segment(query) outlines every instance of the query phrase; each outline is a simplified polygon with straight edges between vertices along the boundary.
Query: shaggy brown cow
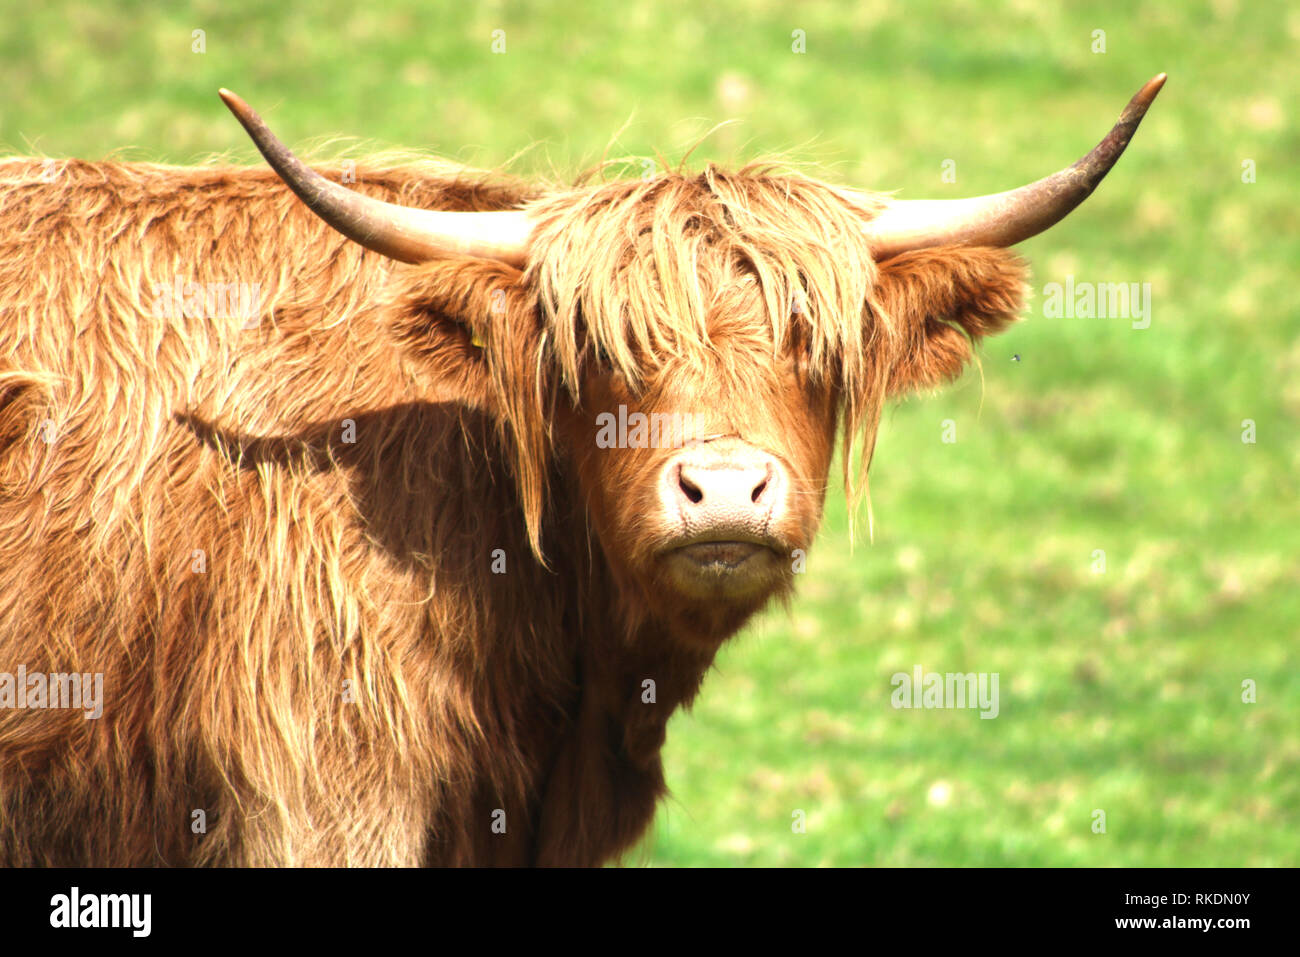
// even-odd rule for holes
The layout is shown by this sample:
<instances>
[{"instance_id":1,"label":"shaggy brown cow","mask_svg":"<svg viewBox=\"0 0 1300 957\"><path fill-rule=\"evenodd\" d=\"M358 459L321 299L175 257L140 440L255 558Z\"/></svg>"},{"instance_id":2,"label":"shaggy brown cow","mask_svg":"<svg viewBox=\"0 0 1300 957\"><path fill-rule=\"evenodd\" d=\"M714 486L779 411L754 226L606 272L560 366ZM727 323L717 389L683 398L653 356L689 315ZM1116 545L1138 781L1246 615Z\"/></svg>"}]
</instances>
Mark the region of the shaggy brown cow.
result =
<instances>
[{"instance_id":1,"label":"shaggy brown cow","mask_svg":"<svg viewBox=\"0 0 1300 957\"><path fill-rule=\"evenodd\" d=\"M1004 248L1054 224L1093 189L1124 147L1164 77L1149 82L1099 147L1069 170L1005 195L953 202L901 203L761 167L564 187L527 186L424 162L391 168L308 172L234 95L222 94L296 198L271 171L9 159L0 168L0 862L24 865L601 863L638 841L664 788L659 754L670 713L692 700L721 642L792 582L793 555L809 546L820 519L836 435L862 438L865 469L883 400L956 377L976 340L1010 323L1021 306L1023 265Z\"/></svg>"}]
</instances>

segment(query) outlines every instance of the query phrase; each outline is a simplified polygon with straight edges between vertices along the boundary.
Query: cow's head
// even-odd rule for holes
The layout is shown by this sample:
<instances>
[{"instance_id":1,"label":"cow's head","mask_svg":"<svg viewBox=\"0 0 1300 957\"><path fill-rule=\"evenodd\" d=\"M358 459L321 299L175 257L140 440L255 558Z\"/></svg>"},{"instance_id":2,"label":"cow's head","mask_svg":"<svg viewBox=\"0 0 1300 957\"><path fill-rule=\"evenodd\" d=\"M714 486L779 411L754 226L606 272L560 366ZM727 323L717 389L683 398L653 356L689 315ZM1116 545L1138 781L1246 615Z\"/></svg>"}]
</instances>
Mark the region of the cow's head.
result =
<instances>
[{"instance_id":1,"label":"cow's head","mask_svg":"<svg viewBox=\"0 0 1300 957\"><path fill-rule=\"evenodd\" d=\"M772 596L784 592L819 523L837 434L843 435L846 476L853 437L862 436L862 468L869 464L881 404L890 396L939 384L960 374L975 341L1013 321L1022 304L1023 266L1006 248L1052 226L1086 198L1122 152L1164 79L1163 73L1139 91L1108 136L1076 165L1018 190L966 200L900 202L758 167L568 188L547 193L521 209L472 212L412 209L380 202L318 176L289 154L245 103L223 90L222 95L273 167L308 206L343 234L382 254L418 266L396 272L392 317L398 337L435 370L442 390L496 418L515 449L516 473L535 550L548 472L555 463L578 482L590 521L631 610L671 618L686 637L707 643L727 634Z\"/></svg>"}]
</instances>

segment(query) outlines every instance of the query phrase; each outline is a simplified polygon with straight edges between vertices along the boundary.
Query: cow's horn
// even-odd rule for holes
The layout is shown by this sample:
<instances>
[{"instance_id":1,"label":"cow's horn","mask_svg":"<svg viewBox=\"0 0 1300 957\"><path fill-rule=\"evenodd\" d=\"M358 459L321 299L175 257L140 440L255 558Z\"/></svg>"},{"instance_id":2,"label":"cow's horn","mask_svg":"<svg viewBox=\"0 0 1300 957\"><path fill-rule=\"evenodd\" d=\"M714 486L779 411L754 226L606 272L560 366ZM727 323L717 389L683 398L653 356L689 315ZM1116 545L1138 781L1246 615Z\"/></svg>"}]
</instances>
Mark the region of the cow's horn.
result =
<instances>
[{"instance_id":1,"label":"cow's horn","mask_svg":"<svg viewBox=\"0 0 1300 957\"><path fill-rule=\"evenodd\" d=\"M498 260L520 267L524 265L531 228L531 221L522 211L453 212L405 207L370 198L329 180L305 166L272 133L257 113L242 98L223 88L218 94L243 126L271 167L309 208L340 233L371 250L408 263L422 262L441 255L454 254Z\"/></svg>"},{"instance_id":2,"label":"cow's horn","mask_svg":"<svg viewBox=\"0 0 1300 957\"><path fill-rule=\"evenodd\" d=\"M873 254L878 261L911 249L953 244L1005 247L1024 241L1056 224L1086 199L1118 160L1167 76L1161 72L1142 87L1130 102L1109 134L1090 152L1072 166L1033 183L1006 192L957 200L892 201L863 227Z\"/></svg>"}]
</instances>

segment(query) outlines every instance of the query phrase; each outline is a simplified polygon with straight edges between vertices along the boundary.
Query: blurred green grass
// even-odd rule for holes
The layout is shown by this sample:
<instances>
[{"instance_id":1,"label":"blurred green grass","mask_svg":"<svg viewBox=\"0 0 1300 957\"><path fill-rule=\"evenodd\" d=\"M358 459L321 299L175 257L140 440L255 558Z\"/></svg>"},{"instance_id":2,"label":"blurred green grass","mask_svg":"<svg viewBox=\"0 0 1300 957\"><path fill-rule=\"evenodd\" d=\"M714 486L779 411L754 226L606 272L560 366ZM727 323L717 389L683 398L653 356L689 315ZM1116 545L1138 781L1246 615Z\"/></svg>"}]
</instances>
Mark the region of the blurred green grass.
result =
<instances>
[{"instance_id":1,"label":"blurred green grass","mask_svg":"<svg viewBox=\"0 0 1300 957\"><path fill-rule=\"evenodd\" d=\"M606 4L346 2L274 7L246 0L163 5L56 1L0 16L0 149L48 155L194 161L216 151L253 162L254 152L214 94L227 85L251 101L291 145L342 133L494 167L512 159L517 172L576 174L603 154L677 158L720 120L741 120L706 137L690 160L733 163L776 152L817 163L821 175L859 186L941 198L1001 190L1068 164L1096 142L1140 83L1164 69L1171 79L1115 173L1067 223L1023 246L1038 297L1022 324L986 346L982 367L951 388L887 410L873 468L874 542L862 521L852 550L843 497L834 497L791 612L771 611L724 649L694 711L674 718L665 757L672 796L633 864L1300 865L1300 678L1292 652L1300 625L1300 317L1294 287L1300 252L1298 10L1279 3L1108 3L1079 7L1031 2ZM893 710L889 676L920 664L928 671L999 672L1002 714L986 722L973 712ZM1041 288L1070 274L1083 281L1152 283L1151 328L1134 330L1125 319L1044 319ZM1258 704L1241 703L1242 680L1257 682ZM1242 419L1255 420L1258 442L1241 442ZM956 421L957 442L940 442L942 420ZM1242 161L1255 160L1258 182L1242 183ZM1106 834L1092 833L1093 809L1106 811ZM792 53L792 31L806 31L806 54ZM506 53L492 54L493 30L505 30ZM956 162L956 184L940 179L944 160ZM1107 53L1093 53L1094 30L1105 30ZM192 53L192 31L202 29L207 52ZM1093 574L1095 549L1106 551L1106 572ZM791 831L794 811L806 813L806 833Z\"/></svg>"}]
</instances>

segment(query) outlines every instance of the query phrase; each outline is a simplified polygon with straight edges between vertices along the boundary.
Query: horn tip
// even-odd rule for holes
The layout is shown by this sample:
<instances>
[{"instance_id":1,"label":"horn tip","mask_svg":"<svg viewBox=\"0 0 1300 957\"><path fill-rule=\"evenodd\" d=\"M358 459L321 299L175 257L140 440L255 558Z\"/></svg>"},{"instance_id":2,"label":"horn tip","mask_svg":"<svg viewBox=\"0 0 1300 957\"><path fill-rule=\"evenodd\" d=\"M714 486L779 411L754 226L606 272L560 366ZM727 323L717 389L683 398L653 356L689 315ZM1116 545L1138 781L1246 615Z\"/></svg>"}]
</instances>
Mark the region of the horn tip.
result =
<instances>
[{"instance_id":1,"label":"horn tip","mask_svg":"<svg viewBox=\"0 0 1300 957\"><path fill-rule=\"evenodd\" d=\"M1167 73L1161 72L1148 81L1134 98L1145 106L1150 104L1161 90L1167 79Z\"/></svg>"},{"instance_id":2,"label":"horn tip","mask_svg":"<svg viewBox=\"0 0 1300 957\"><path fill-rule=\"evenodd\" d=\"M232 91L224 87L218 89L218 95L225 105L237 116L242 116L252 113L251 107L240 97Z\"/></svg>"}]
</instances>

